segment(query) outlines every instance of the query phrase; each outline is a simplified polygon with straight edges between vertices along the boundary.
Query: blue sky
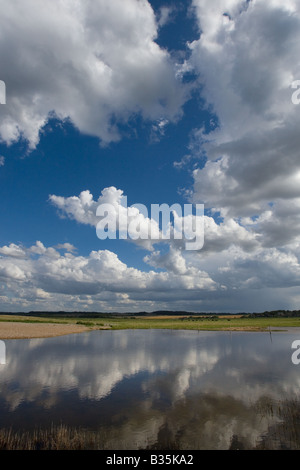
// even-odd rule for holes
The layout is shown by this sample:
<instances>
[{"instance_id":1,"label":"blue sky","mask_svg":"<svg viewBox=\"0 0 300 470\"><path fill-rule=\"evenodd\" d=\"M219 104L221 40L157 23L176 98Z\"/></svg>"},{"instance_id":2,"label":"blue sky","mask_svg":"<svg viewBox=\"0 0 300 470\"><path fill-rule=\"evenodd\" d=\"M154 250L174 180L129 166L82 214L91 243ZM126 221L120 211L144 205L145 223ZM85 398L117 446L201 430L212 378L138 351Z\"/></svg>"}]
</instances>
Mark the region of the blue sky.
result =
<instances>
[{"instance_id":1,"label":"blue sky","mask_svg":"<svg viewBox=\"0 0 300 470\"><path fill-rule=\"evenodd\" d=\"M233 312L299 308L300 206L299 107L292 103L292 82L300 78L298 47L300 36L300 13L297 1L257 0L194 0L182 2L151 0L82 0L65 2L45 0L42 7L38 0L3 0L3 13L0 20L0 79L6 83L6 104L0 106L0 311L58 310L109 311L175 310ZM142 243L129 240L98 240L96 232L96 208L104 199L119 208L121 194L128 197L128 205L141 202L150 210L151 204L205 204L204 247L197 251L189 251L175 241Z\"/></svg>"}]
</instances>

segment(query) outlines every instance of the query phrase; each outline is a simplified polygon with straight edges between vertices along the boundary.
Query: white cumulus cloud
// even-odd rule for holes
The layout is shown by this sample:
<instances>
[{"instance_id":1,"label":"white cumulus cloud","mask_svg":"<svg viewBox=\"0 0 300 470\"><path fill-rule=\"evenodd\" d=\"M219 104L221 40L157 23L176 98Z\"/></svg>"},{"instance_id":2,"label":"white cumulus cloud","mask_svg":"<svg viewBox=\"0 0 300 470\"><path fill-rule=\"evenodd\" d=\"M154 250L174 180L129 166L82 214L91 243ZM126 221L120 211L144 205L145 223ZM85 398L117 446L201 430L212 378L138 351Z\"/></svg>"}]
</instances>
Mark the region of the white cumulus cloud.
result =
<instances>
[{"instance_id":1,"label":"white cumulus cloud","mask_svg":"<svg viewBox=\"0 0 300 470\"><path fill-rule=\"evenodd\" d=\"M158 25L154 12L147 0L64 0L26 0L16 0L12 3L8 0L1 1L0 35L1 77L7 85L7 104L1 108L0 138L9 144L23 137L28 141L30 149L39 143L39 133L51 114L63 120L68 118L83 133L99 137L103 144L120 139L118 124L127 122L138 113L145 119L154 121L162 119L176 120L181 113L181 107L186 99L184 88L176 79L173 64L167 51L160 48L156 42ZM166 13L162 16L166 22Z\"/></svg>"},{"instance_id":2,"label":"white cumulus cloud","mask_svg":"<svg viewBox=\"0 0 300 470\"><path fill-rule=\"evenodd\" d=\"M199 74L204 99L218 118L219 125L212 132L198 131L198 138L206 152L208 160L204 168L197 168L194 173L194 200L201 200L224 215L239 216L256 216L265 211L269 203L281 200L292 200L300 197L299 136L300 115L299 108L292 103L292 82L300 76L298 45L300 40L300 12L298 1L279 2L275 1L253 0L249 2L242 0L211 1L193 0L199 24L202 31L200 38L192 43L190 63Z\"/></svg>"}]
</instances>

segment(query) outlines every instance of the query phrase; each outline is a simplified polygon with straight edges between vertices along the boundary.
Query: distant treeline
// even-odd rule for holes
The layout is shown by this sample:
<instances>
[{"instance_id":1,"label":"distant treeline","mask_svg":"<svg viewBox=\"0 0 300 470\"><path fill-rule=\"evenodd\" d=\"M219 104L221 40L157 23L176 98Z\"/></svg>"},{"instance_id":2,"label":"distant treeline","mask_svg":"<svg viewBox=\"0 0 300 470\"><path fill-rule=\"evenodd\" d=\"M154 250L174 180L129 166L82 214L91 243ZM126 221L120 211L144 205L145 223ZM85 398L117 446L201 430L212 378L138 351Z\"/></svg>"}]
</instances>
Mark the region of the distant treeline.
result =
<instances>
[{"instance_id":1,"label":"distant treeline","mask_svg":"<svg viewBox=\"0 0 300 470\"><path fill-rule=\"evenodd\" d=\"M283 317L300 317L300 310L295 310L291 311L287 310L277 310L273 311L267 311L260 313L256 313L248 314L248 317L270 317L274 318Z\"/></svg>"},{"instance_id":2,"label":"distant treeline","mask_svg":"<svg viewBox=\"0 0 300 470\"><path fill-rule=\"evenodd\" d=\"M205 316L214 317L226 315L233 317L237 315L249 318L266 317L270 317L274 318L279 317L300 317L300 310L281 310L267 311L259 313L248 313L242 312L233 314L225 312L220 313L210 312L199 312L177 311L168 311L158 310L160 311L148 312L128 312L124 313L116 312L91 312L73 311L74 312L59 311L53 312L47 311L13 312L0 312L0 315L14 315L25 316L46 317L53 316L51 317L72 318L96 318L119 317L158 316Z\"/></svg>"},{"instance_id":3,"label":"distant treeline","mask_svg":"<svg viewBox=\"0 0 300 470\"><path fill-rule=\"evenodd\" d=\"M97 312L67 311L55 311L57 312L49 311L31 311L29 312L0 312L0 315L14 315L25 316L46 317L53 316L53 317L76 318L96 318L119 317L136 317L145 316L182 316L217 315L212 313L199 313L184 311L172 311L136 312Z\"/></svg>"}]
</instances>

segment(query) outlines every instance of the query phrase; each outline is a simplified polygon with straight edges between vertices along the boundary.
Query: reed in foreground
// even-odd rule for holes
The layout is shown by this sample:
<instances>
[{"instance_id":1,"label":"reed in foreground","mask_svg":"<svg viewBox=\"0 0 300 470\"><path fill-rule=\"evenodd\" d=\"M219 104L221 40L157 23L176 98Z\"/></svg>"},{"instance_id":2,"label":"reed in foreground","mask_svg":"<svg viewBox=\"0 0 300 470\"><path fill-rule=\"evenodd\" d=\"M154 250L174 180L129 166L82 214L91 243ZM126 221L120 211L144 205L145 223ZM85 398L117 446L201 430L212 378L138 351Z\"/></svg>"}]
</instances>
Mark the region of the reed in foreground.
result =
<instances>
[{"instance_id":1,"label":"reed in foreground","mask_svg":"<svg viewBox=\"0 0 300 470\"><path fill-rule=\"evenodd\" d=\"M89 431L83 429L71 428L64 425L58 426L51 426L50 429L37 429L32 432L28 431L23 432L10 429L0 429L0 450L86 450L84 449L98 450L102 449L102 442L100 434Z\"/></svg>"}]
</instances>

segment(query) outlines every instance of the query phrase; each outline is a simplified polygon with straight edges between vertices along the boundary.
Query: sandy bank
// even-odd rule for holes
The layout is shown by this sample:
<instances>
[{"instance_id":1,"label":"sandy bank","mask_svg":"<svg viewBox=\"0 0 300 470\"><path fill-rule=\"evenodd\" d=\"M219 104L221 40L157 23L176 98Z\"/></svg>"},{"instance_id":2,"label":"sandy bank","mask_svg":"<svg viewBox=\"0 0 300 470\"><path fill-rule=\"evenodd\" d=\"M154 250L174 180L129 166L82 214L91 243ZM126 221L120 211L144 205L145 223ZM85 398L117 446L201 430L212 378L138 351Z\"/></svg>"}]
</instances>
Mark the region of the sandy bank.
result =
<instances>
[{"instance_id":1,"label":"sandy bank","mask_svg":"<svg viewBox=\"0 0 300 470\"><path fill-rule=\"evenodd\" d=\"M33 323L11 322L0 322L0 340L7 339L15 339L38 338L42 338L60 336L69 334L80 333L86 331L90 331L90 328L83 325L62 324L46 323Z\"/></svg>"}]
</instances>

